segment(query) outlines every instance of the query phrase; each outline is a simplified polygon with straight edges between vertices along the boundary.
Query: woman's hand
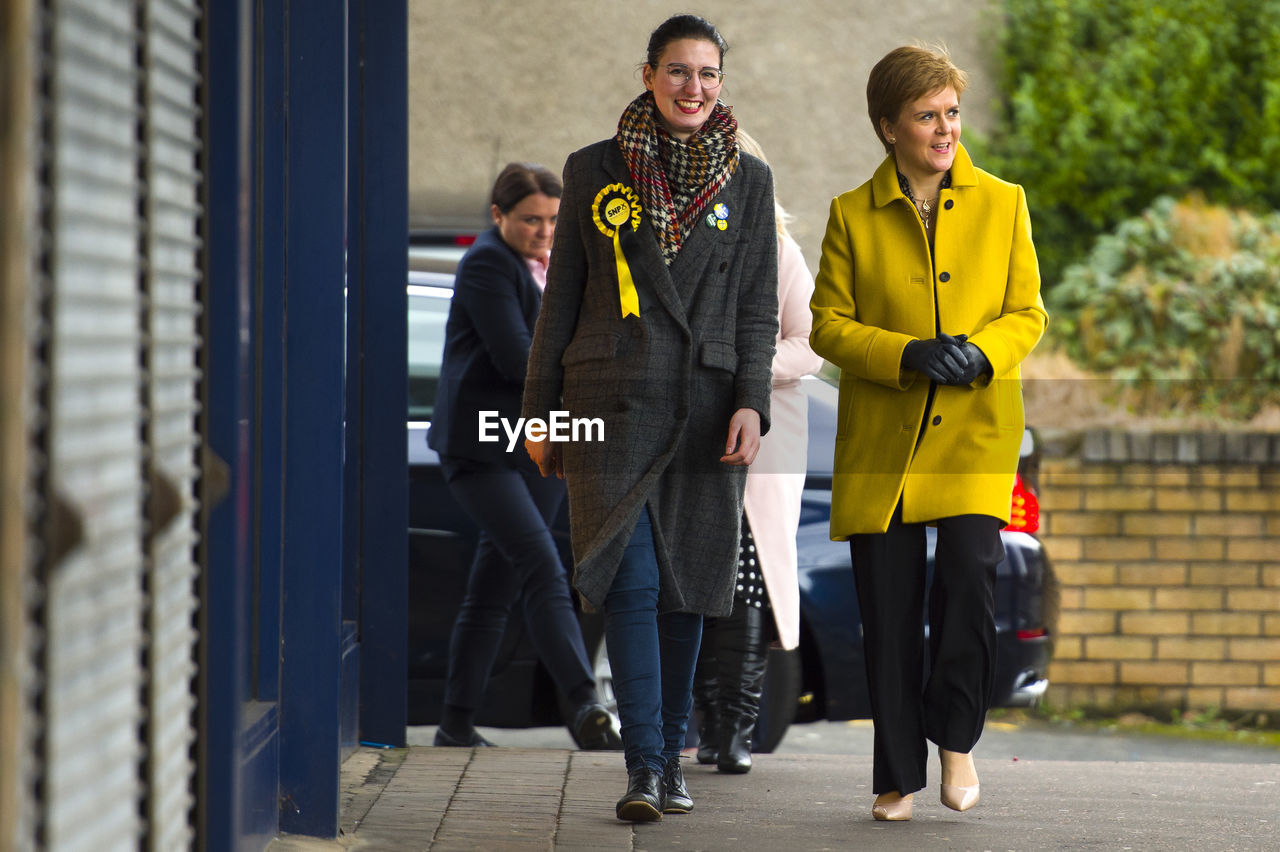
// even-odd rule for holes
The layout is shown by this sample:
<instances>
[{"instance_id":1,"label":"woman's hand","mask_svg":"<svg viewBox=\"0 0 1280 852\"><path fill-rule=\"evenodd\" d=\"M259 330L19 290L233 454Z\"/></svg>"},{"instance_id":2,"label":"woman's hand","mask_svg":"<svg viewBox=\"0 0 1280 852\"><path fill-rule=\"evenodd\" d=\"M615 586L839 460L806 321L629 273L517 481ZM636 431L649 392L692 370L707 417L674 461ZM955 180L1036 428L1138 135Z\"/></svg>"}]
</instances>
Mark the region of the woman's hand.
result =
<instances>
[{"instance_id":1,"label":"woman's hand","mask_svg":"<svg viewBox=\"0 0 1280 852\"><path fill-rule=\"evenodd\" d=\"M564 476L561 448L558 443L546 439L536 440L525 438L524 445L526 451L531 459L537 466L543 478L554 475L563 480Z\"/></svg>"},{"instance_id":2,"label":"woman's hand","mask_svg":"<svg viewBox=\"0 0 1280 852\"><path fill-rule=\"evenodd\" d=\"M761 426L759 413L750 407L736 410L730 421L725 455L720 458L721 462L733 465L747 466L753 462L759 450L761 437Z\"/></svg>"},{"instance_id":3,"label":"woman's hand","mask_svg":"<svg viewBox=\"0 0 1280 852\"><path fill-rule=\"evenodd\" d=\"M913 340L906 345L902 355L901 364L903 368L921 373L930 380L942 385L951 385L958 384L968 365L967 358L961 346L954 339L943 335L946 339Z\"/></svg>"},{"instance_id":4,"label":"woman's hand","mask_svg":"<svg viewBox=\"0 0 1280 852\"><path fill-rule=\"evenodd\" d=\"M950 344L958 348L965 358L965 364L962 371L951 384L960 385L971 385L980 375L993 371L990 363L983 352L974 344L967 340L967 335L961 334L954 337L944 334L940 334L938 339L946 344Z\"/></svg>"}]
</instances>

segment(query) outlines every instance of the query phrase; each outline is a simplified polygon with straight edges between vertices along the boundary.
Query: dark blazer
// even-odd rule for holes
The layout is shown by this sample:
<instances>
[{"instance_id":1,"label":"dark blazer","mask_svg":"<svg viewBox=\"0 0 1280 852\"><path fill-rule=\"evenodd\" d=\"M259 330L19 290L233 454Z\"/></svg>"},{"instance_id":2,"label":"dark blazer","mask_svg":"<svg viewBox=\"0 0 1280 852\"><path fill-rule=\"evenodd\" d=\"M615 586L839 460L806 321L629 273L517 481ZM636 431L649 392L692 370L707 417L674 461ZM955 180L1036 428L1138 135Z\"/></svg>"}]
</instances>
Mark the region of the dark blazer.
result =
<instances>
[{"instance_id":1,"label":"dark blazer","mask_svg":"<svg viewBox=\"0 0 1280 852\"><path fill-rule=\"evenodd\" d=\"M497 226L481 234L459 263L447 321L444 352L428 444L442 455L533 467L520 440L512 453L506 453L508 439L500 426L495 426L498 442L479 442L479 411L496 411L514 425L520 413L521 396L533 331L541 302L541 293L524 259L503 240Z\"/></svg>"},{"instance_id":2,"label":"dark blazer","mask_svg":"<svg viewBox=\"0 0 1280 852\"><path fill-rule=\"evenodd\" d=\"M701 218L670 265L665 264L647 213L636 230L624 229L622 242L639 296L640 316L621 316L614 242L599 229L591 214L598 192L617 182L632 188L632 180L615 140L610 139L580 150L568 158L547 287L531 351L523 407L525 417L546 417L549 410L564 409L572 416L603 419L604 441L565 443L562 449L569 499L576 588L591 605L601 606L642 507L649 506L660 568L660 609L726 615L731 609L746 468L721 463L731 415L739 408L756 409L767 431L777 319L777 245L771 172L763 162L743 153L735 173L702 214L722 203L728 212L723 230Z\"/></svg>"}]
</instances>

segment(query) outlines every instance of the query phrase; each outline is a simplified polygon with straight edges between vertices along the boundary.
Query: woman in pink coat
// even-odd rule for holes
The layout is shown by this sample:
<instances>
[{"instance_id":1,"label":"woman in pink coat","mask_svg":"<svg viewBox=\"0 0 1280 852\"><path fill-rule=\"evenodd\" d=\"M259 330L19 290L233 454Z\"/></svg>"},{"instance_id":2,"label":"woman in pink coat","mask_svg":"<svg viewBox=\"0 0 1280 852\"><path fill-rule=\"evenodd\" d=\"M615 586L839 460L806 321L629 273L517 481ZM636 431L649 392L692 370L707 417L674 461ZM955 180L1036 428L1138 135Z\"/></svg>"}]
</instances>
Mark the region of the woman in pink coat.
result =
<instances>
[{"instance_id":1,"label":"woman in pink coat","mask_svg":"<svg viewBox=\"0 0 1280 852\"><path fill-rule=\"evenodd\" d=\"M778 236L778 281L779 327L772 369L772 430L763 439L747 477L739 574L732 615L706 619L694 687L695 708L700 711L698 762L715 763L721 772L744 773L751 769L751 735L757 719L769 643L775 634L783 649L794 649L799 643L799 604L796 539L807 460L807 399L799 384L803 376L819 371L823 362L809 345L812 317L809 302L815 283L799 247L786 230L787 214L775 201ZM759 144L739 127L738 138L740 149L765 160Z\"/></svg>"}]
</instances>

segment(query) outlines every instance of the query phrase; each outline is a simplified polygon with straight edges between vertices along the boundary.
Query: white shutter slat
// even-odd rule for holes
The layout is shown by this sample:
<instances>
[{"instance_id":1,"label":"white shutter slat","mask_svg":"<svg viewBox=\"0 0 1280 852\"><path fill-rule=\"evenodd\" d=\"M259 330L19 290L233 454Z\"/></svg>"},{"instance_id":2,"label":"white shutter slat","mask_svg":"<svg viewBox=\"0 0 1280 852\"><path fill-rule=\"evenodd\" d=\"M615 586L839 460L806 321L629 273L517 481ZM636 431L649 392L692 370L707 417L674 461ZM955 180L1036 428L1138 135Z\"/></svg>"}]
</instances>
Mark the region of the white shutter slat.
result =
<instances>
[{"instance_id":1,"label":"white shutter slat","mask_svg":"<svg viewBox=\"0 0 1280 852\"><path fill-rule=\"evenodd\" d=\"M48 448L51 486L81 515L84 543L49 571L44 612L44 832L48 847L63 850L135 849L142 832L139 810L141 650L141 453L139 445L138 276L136 46L133 5L121 0L65 0L51 6L49 127L48 262L51 292Z\"/></svg>"},{"instance_id":2,"label":"white shutter slat","mask_svg":"<svg viewBox=\"0 0 1280 852\"><path fill-rule=\"evenodd\" d=\"M143 0L146 213L146 288L148 445L151 463L183 497L182 513L149 540L149 743L147 812L150 820L149 846L155 850L186 848L194 843L190 820L195 767L192 760L196 635L195 494L198 440L196 435L198 322L196 288L198 280L199 224L198 121L199 45L196 37L197 5L191 0Z\"/></svg>"}]
</instances>

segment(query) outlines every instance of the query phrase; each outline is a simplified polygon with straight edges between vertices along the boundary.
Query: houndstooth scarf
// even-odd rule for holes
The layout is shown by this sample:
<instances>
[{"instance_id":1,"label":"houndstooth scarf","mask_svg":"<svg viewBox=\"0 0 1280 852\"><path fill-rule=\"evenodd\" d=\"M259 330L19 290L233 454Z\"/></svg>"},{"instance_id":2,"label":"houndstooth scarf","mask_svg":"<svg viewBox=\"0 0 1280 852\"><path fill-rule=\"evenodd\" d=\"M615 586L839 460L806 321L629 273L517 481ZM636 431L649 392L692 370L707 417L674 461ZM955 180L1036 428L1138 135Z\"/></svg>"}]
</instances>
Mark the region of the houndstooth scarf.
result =
<instances>
[{"instance_id":1,"label":"houndstooth scarf","mask_svg":"<svg viewBox=\"0 0 1280 852\"><path fill-rule=\"evenodd\" d=\"M706 122L685 142L674 139L654 121L655 103L651 92L645 91L627 106L620 119L616 138L644 208L650 217L665 261L668 265L674 260L702 212L728 181L738 166L739 155L736 137L737 122L728 106L718 101Z\"/></svg>"}]
</instances>

